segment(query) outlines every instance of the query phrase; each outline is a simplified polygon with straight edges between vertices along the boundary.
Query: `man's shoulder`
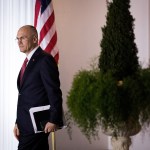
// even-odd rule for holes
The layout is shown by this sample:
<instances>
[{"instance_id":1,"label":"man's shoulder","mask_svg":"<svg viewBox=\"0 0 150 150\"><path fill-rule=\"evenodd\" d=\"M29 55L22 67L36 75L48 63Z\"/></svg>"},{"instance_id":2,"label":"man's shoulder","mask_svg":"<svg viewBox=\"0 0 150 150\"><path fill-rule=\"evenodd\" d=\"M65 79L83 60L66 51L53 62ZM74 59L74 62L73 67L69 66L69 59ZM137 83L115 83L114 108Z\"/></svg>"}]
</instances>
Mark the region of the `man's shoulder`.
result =
<instances>
[{"instance_id":1,"label":"man's shoulder","mask_svg":"<svg viewBox=\"0 0 150 150\"><path fill-rule=\"evenodd\" d=\"M47 52L43 50L42 49L41 56L44 58L42 59L46 59L50 60L55 61L54 57L50 54Z\"/></svg>"},{"instance_id":2,"label":"man's shoulder","mask_svg":"<svg viewBox=\"0 0 150 150\"><path fill-rule=\"evenodd\" d=\"M40 52L40 59L44 61L52 63L56 65L57 65L57 64L53 56L47 52L43 50Z\"/></svg>"},{"instance_id":3,"label":"man's shoulder","mask_svg":"<svg viewBox=\"0 0 150 150\"><path fill-rule=\"evenodd\" d=\"M43 48L39 47L35 52L35 55L36 57L47 58L45 57L53 59L52 55L49 53L41 49Z\"/></svg>"},{"instance_id":4,"label":"man's shoulder","mask_svg":"<svg viewBox=\"0 0 150 150\"><path fill-rule=\"evenodd\" d=\"M38 48L35 52L34 57L37 59L42 61L43 63L43 61L50 62L57 65L57 64L54 58L50 53L43 50L41 49L43 48L39 47Z\"/></svg>"}]
</instances>

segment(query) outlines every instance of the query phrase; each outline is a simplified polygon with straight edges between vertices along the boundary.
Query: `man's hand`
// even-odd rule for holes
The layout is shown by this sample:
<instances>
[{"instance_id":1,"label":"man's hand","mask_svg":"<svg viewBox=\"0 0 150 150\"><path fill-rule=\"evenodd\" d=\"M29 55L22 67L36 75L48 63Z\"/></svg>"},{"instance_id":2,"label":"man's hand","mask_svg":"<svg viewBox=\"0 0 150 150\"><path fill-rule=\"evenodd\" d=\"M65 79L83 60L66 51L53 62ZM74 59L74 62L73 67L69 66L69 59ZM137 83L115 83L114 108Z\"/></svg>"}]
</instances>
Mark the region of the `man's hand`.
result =
<instances>
[{"instance_id":1,"label":"man's hand","mask_svg":"<svg viewBox=\"0 0 150 150\"><path fill-rule=\"evenodd\" d=\"M19 134L19 130L17 124L15 124L15 126L13 130L14 135L16 138L18 140L20 132Z\"/></svg>"},{"instance_id":2,"label":"man's hand","mask_svg":"<svg viewBox=\"0 0 150 150\"><path fill-rule=\"evenodd\" d=\"M55 124L48 122L45 126L44 132L47 133L55 131L57 128L57 126Z\"/></svg>"}]
</instances>

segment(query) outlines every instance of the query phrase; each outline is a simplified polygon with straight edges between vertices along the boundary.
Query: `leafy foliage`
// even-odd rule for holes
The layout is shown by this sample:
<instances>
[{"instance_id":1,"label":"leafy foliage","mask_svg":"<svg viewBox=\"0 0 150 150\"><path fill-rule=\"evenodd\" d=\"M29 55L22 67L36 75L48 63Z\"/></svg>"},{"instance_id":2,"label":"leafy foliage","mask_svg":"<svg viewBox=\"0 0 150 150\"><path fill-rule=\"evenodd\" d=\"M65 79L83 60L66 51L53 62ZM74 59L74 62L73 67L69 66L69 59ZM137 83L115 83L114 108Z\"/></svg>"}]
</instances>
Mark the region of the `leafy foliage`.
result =
<instances>
[{"instance_id":1,"label":"leafy foliage","mask_svg":"<svg viewBox=\"0 0 150 150\"><path fill-rule=\"evenodd\" d=\"M149 126L150 120L150 69L141 69L138 60L137 54L138 50L134 41L135 40L135 36L133 31L134 27L134 20L129 10L130 8L130 0L113 0L113 2L108 3L108 12L106 18L107 19L106 24L102 29L103 37L100 45L101 47L101 53L99 59L98 70L93 67L90 71L84 70L79 71L74 77L73 81L72 86L68 94L67 103L71 116L79 126L84 134L88 137L97 135L98 130L100 125L106 129L110 127L110 128L114 129L114 134L117 135L119 131L126 127L125 131L127 132L137 126L139 130L140 129L138 125L139 119L140 118L143 125L146 121Z\"/></svg>"},{"instance_id":2,"label":"leafy foliage","mask_svg":"<svg viewBox=\"0 0 150 150\"><path fill-rule=\"evenodd\" d=\"M140 111L142 100L143 102L143 90L141 90L143 86L142 80L137 76L131 76L127 77L120 81L116 81L113 76L109 73L106 75L101 75L99 84L100 86L99 92L97 93L99 98L99 101L97 101L97 108L99 115L99 120L101 120L101 124L106 127L117 128L119 128L119 125L122 123L128 122L131 117L135 119L137 121L139 118Z\"/></svg>"},{"instance_id":3,"label":"leafy foliage","mask_svg":"<svg viewBox=\"0 0 150 150\"><path fill-rule=\"evenodd\" d=\"M97 119L97 111L94 102L98 87L97 81L99 78L99 72L95 71L90 71L82 70L84 71L79 71L75 76L72 85L72 87L68 95L68 99L67 104L72 116L79 125L84 133L88 136L90 135L94 135L95 134L95 130L98 123L96 117Z\"/></svg>"},{"instance_id":4,"label":"leafy foliage","mask_svg":"<svg viewBox=\"0 0 150 150\"><path fill-rule=\"evenodd\" d=\"M144 86L143 89L144 87L143 102L142 100L141 104L143 107L142 112L141 110L141 115L140 120L141 118L141 123L147 125L145 126L149 126L150 124L150 68L145 68L147 69L142 69L141 72L142 82Z\"/></svg>"}]
</instances>

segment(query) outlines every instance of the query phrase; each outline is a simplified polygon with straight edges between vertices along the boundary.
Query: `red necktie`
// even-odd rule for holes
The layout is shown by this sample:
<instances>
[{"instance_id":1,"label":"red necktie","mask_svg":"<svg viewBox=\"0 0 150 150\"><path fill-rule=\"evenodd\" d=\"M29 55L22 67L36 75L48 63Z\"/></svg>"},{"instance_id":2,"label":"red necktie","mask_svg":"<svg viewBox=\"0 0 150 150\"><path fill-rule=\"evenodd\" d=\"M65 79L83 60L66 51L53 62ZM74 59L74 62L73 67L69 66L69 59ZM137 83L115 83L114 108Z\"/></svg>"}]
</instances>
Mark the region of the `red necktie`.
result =
<instances>
[{"instance_id":1,"label":"red necktie","mask_svg":"<svg viewBox=\"0 0 150 150\"><path fill-rule=\"evenodd\" d=\"M21 69L20 76L20 84L22 81L22 79L27 65L28 60L27 57L24 61L24 62Z\"/></svg>"}]
</instances>

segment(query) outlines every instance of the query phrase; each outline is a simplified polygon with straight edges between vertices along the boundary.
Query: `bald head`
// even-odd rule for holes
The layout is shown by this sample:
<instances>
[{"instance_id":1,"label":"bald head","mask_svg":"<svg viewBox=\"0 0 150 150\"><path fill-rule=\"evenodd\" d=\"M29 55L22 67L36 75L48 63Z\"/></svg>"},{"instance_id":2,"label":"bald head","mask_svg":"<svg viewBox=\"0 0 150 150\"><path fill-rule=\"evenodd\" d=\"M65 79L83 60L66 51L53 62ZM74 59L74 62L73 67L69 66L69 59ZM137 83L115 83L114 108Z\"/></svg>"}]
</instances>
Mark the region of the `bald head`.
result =
<instances>
[{"instance_id":1,"label":"bald head","mask_svg":"<svg viewBox=\"0 0 150 150\"><path fill-rule=\"evenodd\" d=\"M26 26L22 26L19 30L19 31L22 30L27 30L25 31L29 33L28 34L36 36L38 39L38 35L37 31L35 27L31 25L24 25Z\"/></svg>"},{"instance_id":2,"label":"bald head","mask_svg":"<svg viewBox=\"0 0 150 150\"><path fill-rule=\"evenodd\" d=\"M24 25L26 26L22 26L18 31L17 35L18 45L20 49L20 51L27 54L31 51L37 46L38 46L38 35L37 31L35 27L30 25Z\"/></svg>"}]
</instances>

